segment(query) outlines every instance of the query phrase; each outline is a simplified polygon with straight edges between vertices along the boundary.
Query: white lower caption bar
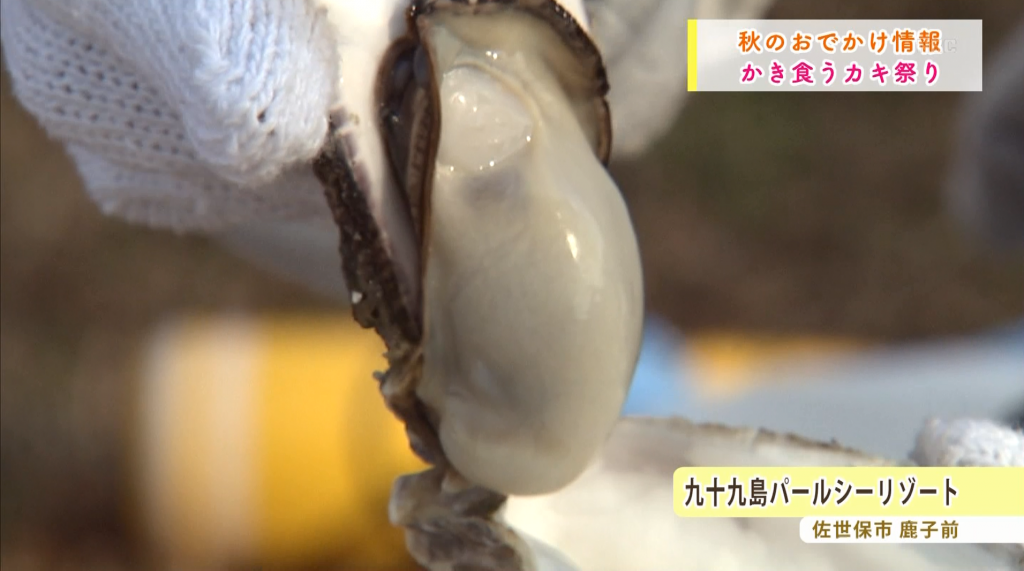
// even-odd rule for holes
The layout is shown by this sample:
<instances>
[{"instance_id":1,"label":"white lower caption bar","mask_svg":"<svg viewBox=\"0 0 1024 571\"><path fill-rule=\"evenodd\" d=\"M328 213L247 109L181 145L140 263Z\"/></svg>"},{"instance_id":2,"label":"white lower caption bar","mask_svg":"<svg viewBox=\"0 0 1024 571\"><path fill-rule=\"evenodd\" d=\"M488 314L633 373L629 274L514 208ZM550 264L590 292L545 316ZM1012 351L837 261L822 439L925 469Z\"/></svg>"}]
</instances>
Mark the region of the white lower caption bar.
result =
<instances>
[{"instance_id":1,"label":"white lower caption bar","mask_svg":"<svg viewBox=\"0 0 1024 571\"><path fill-rule=\"evenodd\" d=\"M804 543L953 543L1024 544L1024 516L1020 517L857 517L853 516L823 517L802 517L799 528L800 538Z\"/></svg>"}]
</instances>

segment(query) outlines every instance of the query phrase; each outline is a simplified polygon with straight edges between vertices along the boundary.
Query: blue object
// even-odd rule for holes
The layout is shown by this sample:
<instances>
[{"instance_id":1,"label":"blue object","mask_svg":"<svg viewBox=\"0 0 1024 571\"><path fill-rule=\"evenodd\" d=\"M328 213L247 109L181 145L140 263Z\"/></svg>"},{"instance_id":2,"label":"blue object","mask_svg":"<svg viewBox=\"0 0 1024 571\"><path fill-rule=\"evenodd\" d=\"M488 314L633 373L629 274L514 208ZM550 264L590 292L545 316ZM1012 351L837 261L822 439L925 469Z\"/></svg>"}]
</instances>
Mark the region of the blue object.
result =
<instances>
[{"instance_id":1,"label":"blue object","mask_svg":"<svg viewBox=\"0 0 1024 571\"><path fill-rule=\"evenodd\" d=\"M685 414L689 402L688 385L680 359L683 337L671 325L656 317L648 317L645 324L643 341L640 355L631 388L621 414L628 416L661 416Z\"/></svg>"},{"instance_id":2,"label":"blue object","mask_svg":"<svg viewBox=\"0 0 1024 571\"><path fill-rule=\"evenodd\" d=\"M998 343L1005 343L1012 346L1024 347L1024 318L998 327L989 332L984 333L978 336L979 340Z\"/></svg>"}]
</instances>

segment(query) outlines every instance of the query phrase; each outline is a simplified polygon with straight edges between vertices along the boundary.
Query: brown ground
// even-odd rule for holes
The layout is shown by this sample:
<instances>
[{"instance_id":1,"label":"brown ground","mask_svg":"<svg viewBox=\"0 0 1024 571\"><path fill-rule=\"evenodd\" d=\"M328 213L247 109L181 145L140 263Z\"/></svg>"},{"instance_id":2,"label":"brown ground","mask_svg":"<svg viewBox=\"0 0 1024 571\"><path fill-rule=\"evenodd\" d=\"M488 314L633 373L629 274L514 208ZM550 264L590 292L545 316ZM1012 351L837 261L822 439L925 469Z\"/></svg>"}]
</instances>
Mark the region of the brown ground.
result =
<instances>
[{"instance_id":1,"label":"brown ground","mask_svg":"<svg viewBox=\"0 0 1024 571\"><path fill-rule=\"evenodd\" d=\"M697 94L683 113L678 126L646 160L618 172L630 200L647 270L651 306L686 328L730 328L854 335L890 339L924 338L976 330L1024 312L1024 266L1019 258L995 257L969 244L945 214L938 189L953 139L951 122L958 110L959 94L922 93L913 95L874 93L798 94ZM902 1L826 2L798 0L781 3L772 15L781 18L983 18L986 54L1024 13L1020 3L996 1Z\"/></svg>"},{"instance_id":2,"label":"brown ground","mask_svg":"<svg viewBox=\"0 0 1024 571\"><path fill-rule=\"evenodd\" d=\"M919 339L981 330L1024 315L1024 261L991 255L967 243L944 214L937 189L952 140L951 123L960 98L955 94L697 94L675 129L644 161L616 169L633 211L646 267L650 307L687 330L716 329L856 335L881 339ZM85 543L89 561L122 560L121 526L113 509L111 424L115 418L127 358L138 339L161 318L183 310L267 309L306 310L326 307L325 302L293 286L261 274L198 238L182 238L132 227L101 217L84 196L70 163L11 99L6 76L2 88L0 196L2 227L0 310L0 482L3 488L0 537L4 571L33 568L12 559L19 553L63 553L47 546ZM784 0L772 14L776 17L826 18L984 18L986 54L1024 13L1019 0L867 0L859 2ZM41 527L56 512L63 525Z\"/></svg>"}]
</instances>

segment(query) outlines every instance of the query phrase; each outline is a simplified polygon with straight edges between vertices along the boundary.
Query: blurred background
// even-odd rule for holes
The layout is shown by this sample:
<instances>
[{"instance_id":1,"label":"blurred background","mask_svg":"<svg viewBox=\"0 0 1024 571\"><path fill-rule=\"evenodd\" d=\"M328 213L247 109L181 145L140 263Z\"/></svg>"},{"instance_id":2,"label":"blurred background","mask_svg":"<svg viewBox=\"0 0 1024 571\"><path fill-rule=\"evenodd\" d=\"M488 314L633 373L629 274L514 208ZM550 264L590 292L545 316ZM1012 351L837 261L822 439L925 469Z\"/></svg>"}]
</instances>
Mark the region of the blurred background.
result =
<instances>
[{"instance_id":1,"label":"blurred background","mask_svg":"<svg viewBox=\"0 0 1024 571\"><path fill-rule=\"evenodd\" d=\"M1024 259L1018 254L997 253L967 239L945 211L940 190L955 136L953 127L963 99L956 93L699 94L690 98L673 131L641 160L613 169L632 211L643 257L649 309L682 337L706 348L724 335L766 340L799 339L802 352L869 345L926 345L986 334L1024 320ZM1 93L0 197L2 286L0 296L0 563L5 571L44 569L145 569L153 563L135 524L147 512L134 503L131 441L138 429L138 396L156 338L182 316L267 318L273 332L303 319L327 328L326 339L348 339L347 308L242 262L207 239L150 231L102 217L88 200L69 160L12 98L5 73ZM868 0L859 2L782 0L769 12L772 18L983 18L986 56L1024 16L1019 0ZM344 563L346 554L330 553L308 565L321 569ZM384 526L372 531L386 545L400 546L398 532ZM345 373L360 379L378 363ZM386 482L373 498L381 507L388 491ZM373 338L364 353L374 354ZM398 457L395 470L409 462Z\"/></svg>"}]
</instances>

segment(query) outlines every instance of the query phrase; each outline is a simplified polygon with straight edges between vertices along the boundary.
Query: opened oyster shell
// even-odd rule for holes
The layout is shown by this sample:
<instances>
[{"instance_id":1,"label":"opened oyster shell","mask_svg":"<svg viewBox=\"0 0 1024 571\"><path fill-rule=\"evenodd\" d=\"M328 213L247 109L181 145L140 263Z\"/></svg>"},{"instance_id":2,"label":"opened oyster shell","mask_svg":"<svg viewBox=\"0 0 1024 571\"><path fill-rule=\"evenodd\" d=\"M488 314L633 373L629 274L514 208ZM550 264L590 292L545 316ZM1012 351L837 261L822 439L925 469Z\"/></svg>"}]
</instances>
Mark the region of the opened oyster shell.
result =
<instances>
[{"instance_id":1,"label":"opened oyster shell","mask_svg":"<svg viewBox=\"0 0 1024 571\"><path fill-rule=\"evenodd\" d=\"M638 249L625 205L603 164L610 150L610 118L603 96L607 88L599 54L586 33L562 6L550 0L525 0L519 3L430 1L414 4L408 12L407 31L383 51L374 100L376 125L346 106L335 117L334 146L317 164L342 231L342 258L358 321L381 332L389 348L392 370L382 385L390 405L408 424L417 450L427 461L447 465L469 480L503 493L540 494L565 486L582 472L610 431L625 398L639 352L643 303Z\"/></svg>"},{"instance_id":2,"label":"opened oyster shell","mask_svg":"<svg viewBox=\"0 0 1024 571\"><path fill-rule=\"evenodd\" d=\"M347 43L341 59L345 81L327 146L314 164L341 232L342 265L357 321L381 334L388 349L389 370L378 376L387 405L406 425L412 448L434 468L396 481L390 508L391 521L405 528L410 554L429 569L608 569L617 527L595 528L596 534L558 534L585 525L587 504L609 491L649 486L668 494L662 509L671 518L671 473L685 460L665 451L680 450L679 438L693 438L687 425L617 421L639 353L643 309L641 272L636 242L624 203L605 167L611 148L610 117L605 97L608 88L601 56L589 34L582 3L547 0L427 0L414 2L338 3L331 15L359 38ZM738 457L766 464L760 454L777 449L783 458L816 464L877 462L848 451L749 433L701 429L692 449L738 451ZM624 550L613 567L635 568L641 553ZM545 524L546 511L569 517L559 525ZM640 504L639 518L659 517L651 506ZM606 504L598 513L611 518L619 508ZM691 461L702 464L715 457L710 454Z\"/></svg>"},{"instance_id":3,"label":"opened oyster shell","mask_svg":"<svg viewBox=\"0 0 1024 571\"><path fill-rule=\"evenodd\" d=\"M545 494L566 486L583 472L605 441L622 409L639 352L643 313L642 282L638 249L625 205L605 166L610 150L610 118L604 96L607 86L600 54L581 23L563 5L550 0L457 2L437 0L414 3L405 13L404 30L391 17L376 33L389 39L348 58L344 78L378 62L374 89L354 87L332 117L331 143L315 164L340 228L343 269L358 322L379 332L388 347L389 371L379 377L387 405L406 423L412 448L435 469L401 480L395 487L391 519L408 529L409 549L425 565L475 561L490 568L531 569L531 553L493 515L509 494ZM477 531L474 548L461 544L475 534L451 528L464 524Z\"/></svg>"}]
</instances>

